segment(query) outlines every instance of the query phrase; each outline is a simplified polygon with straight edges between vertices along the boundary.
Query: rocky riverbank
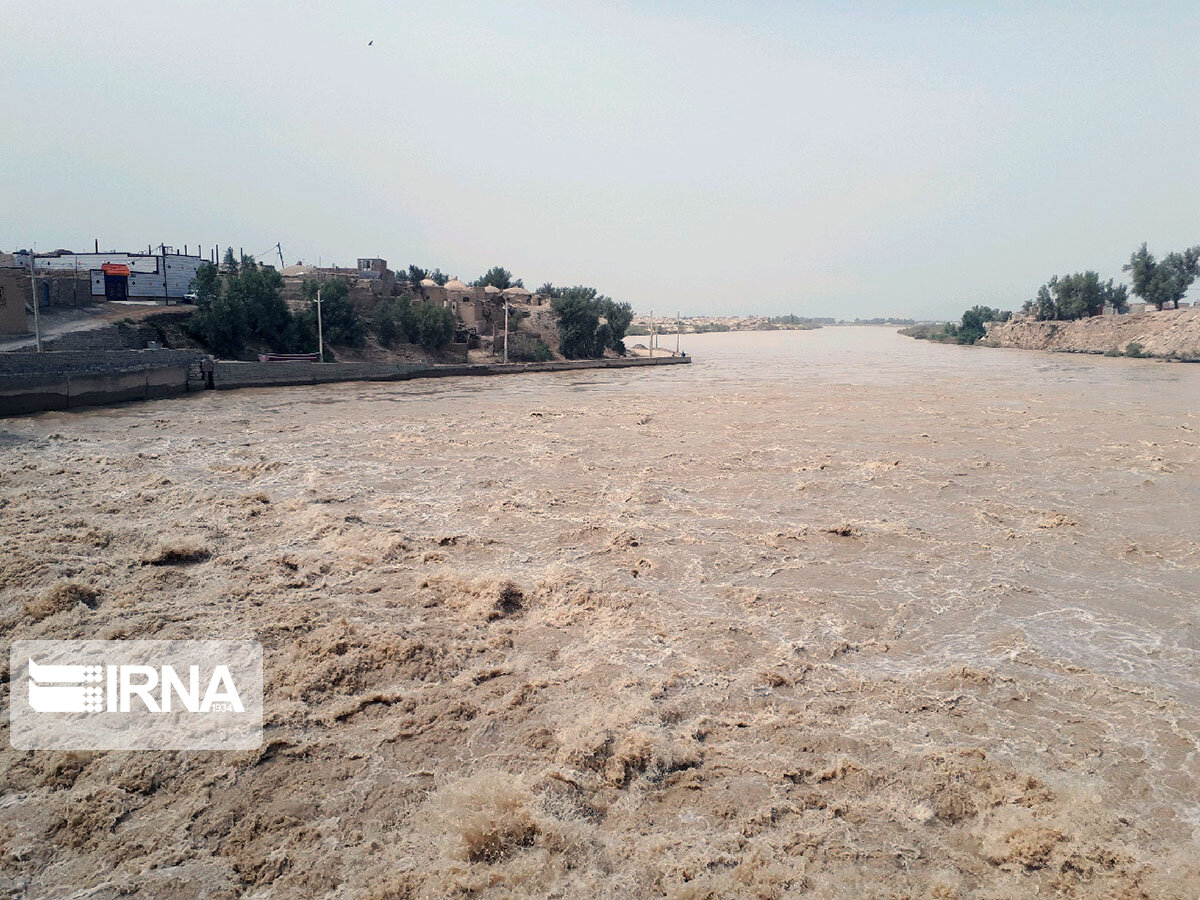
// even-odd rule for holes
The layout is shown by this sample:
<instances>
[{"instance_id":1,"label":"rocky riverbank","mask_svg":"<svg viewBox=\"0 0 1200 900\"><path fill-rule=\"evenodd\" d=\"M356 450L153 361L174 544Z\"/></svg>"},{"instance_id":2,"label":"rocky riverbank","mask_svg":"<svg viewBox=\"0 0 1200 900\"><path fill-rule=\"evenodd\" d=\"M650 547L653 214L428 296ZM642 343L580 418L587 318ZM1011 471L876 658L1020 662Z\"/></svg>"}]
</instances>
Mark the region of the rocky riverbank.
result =
<instances>
[{"instance_id":1,"label":"rocky riverbank","mask_svg":"<svg viewBox=\"0 0 1200 900\"><path fill-rule=\"evenodd\" d=\"M1021 320L990 324L983 344L988 346L1040 350L1117 355L1140 355L1200 362L1200 308L1181 309L1116 316L1099 316L1080 320L1056 322Z\"/></svg>"}]
</instances>

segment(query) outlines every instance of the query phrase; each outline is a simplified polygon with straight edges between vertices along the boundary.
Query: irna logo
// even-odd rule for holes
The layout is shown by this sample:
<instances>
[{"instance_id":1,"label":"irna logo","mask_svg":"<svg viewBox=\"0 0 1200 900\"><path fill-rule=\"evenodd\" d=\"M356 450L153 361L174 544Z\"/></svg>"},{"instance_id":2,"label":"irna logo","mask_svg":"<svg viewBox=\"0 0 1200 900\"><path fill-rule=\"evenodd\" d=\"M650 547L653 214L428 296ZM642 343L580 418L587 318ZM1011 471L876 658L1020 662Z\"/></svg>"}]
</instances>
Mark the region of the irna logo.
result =
<instances>
[{"instance_id":1,"label":"irna logo","mask_svg":"<svg viewBox=\"0 0 1200 900\"><path fill-rule=\"evenodd\" d=\"M263 712L263 670L261 645L254 641L14 641L10 648L10 743L17 749L104 750L162 749L227 750L255 749L261 745Z\"/></svg>"},{"instance_id":2,"label":"irna logo","mask_svg":"<svg viewBox=\"0 0 1200 900\"><path fill-rule=\"evenodd\" d=\"M130 712L134 702L140 703L142 709L152 713L167 713L180 708L190 713L229 712L243 713L245 709L227 665L213 665L201 695L201 665L189 665L186 683L171 665L162 665L159 670L147 665L86 665L38 664L31 657L28 661L29 704L34 711L48 713L74 712L79 713Z\"/></svg>"}]
</instances>

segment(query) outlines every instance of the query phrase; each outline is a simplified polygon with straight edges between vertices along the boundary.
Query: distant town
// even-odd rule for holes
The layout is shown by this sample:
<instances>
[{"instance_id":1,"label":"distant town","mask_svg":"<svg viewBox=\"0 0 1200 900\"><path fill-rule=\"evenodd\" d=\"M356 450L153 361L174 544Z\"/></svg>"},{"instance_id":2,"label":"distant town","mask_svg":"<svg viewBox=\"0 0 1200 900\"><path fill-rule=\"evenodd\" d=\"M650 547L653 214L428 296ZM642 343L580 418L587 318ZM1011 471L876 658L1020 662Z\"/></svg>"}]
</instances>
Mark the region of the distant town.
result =
<instances>
[{"instance_id":1,"label":"distant town","mask_svg":"<svg viewBox=\"0 0 1200 900\"><path fill-rule=\"evenodd\" d=\"M635 314L626 335L681 334L694 334L739 331L809 330L826 326L851 325L877 325L912 326L918 324L918 320L906 318L886 317L846 320L833 317L806 317L794 315L688 316L666 317L649 314Z\"/></svg>"}]
</instances>

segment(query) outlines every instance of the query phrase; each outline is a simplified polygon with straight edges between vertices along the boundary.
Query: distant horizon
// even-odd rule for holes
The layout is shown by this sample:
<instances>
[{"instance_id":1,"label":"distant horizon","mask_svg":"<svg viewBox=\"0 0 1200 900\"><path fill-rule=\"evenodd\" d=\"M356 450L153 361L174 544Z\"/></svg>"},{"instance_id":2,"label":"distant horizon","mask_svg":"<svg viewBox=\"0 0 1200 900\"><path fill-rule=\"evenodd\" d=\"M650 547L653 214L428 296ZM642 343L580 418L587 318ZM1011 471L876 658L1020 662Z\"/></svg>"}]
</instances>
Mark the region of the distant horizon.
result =
<instances>
[{"instance_id":1,"label":"distant horizon","mask_svg":"<svg viewBox=\"0 0 1200 900\"><path fill-rule=\"evenodd\" d=\"M1065 4L998 6L965 11L927 0L905 5L770 3L737 9L705 0L692 4L518 2L486 8L458 1L393 7L357 2L292 14L220 0L177 14L186 27L162 28L161 8L138 0L114 8L69 0L52 16L9 16L0 44L16 114L0 138L5 197L0 246L135 248L175 237L260 251L281 244L288 262L382 256L395 267L416 263L468 278L501 264L529 283L586 284L639 309L661 306L697 313L946 319L975 304L1015 310L1052 276L1090 269L1124 283L1121 267L1144 240L1157 255L1200 243L1200 181L1193 176L1200 118L1188 115L1200 77L1200 54L1178 37L1200 26L1200 7L1171 2L1146 12L1104 2L1084 14Z\"/></svg>"}]
</instances>

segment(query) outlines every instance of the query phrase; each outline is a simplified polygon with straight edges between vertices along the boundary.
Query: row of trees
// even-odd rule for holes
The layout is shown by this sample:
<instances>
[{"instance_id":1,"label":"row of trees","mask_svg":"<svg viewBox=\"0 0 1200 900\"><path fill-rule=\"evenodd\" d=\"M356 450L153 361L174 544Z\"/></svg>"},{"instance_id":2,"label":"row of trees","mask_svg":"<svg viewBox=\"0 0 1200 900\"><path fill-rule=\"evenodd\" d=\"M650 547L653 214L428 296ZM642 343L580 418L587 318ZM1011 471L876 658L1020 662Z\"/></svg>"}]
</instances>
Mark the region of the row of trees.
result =
<instances>
[{"instance_id":1,"label":"row of trees","mask_svg":"<svg viewBox=\"0 0 1200 900\"><path fill-rule=\"evenodd\" d=\"M1101 314L1107 305L1119 312L1127 311L1129 293L1158 310L1177 306L1200 273L1200 245L1182 251L1169 253L1159 260L1149 250L1144 242L1130 257L1129 262L1121 268L1130 275L1131 288L1114 284L1113 279L1102 281L1096 272L1090 271L1053 278L1040 287L1034 299L1025 302L1022 310L1040 320L1070 320Z\"/></svg>"},{"instance_id":2,"label":"row of trees","mask_svg":"<svg viewBox=\"0 0 1200 900\"><path fill-rule=\"evenodd\" d=\"M1072 320L1101 314L1106 306L1111 306L1118 312L1124 312L1128 304L1128 294L1125 285L1115 285L1112 279L1102 282L1097 272L1089 271L1060 277L1056 276L1040 287L1034 299L1026 302L1023 307L1023 312L1031 314L1038 320Z\"/></svg>"},{"instance_id":3,"label":"row of trees","mask_svg":"<svg viewBox=\"0 0 1200 900\"><path fill-rule=\"evenodd\" d=\"M442 347L453 338L456 323L452 311L414 302L408 294L383 300L377 306L369 323L362 321L350 299L347 281L336 277L321 284L309 278L301 285L307 308L294 314L282 298L283 278L274 268L261 266L250 256L235 257L231 248L220 265L202 264L192 285L199 308L189 324L192 334L218 356L235 357L243 355L248 344L265 345L275 352L310 352L317 343L316 296L320 287L322 328L326 344L362 346L369 326L384 347L407 341L428 348ZM587 286L559 287L546 283L537 290L552 297L552 307L558 318L560 352L568 358L596 358L608 351L625 354L624 338L632 322L633 309ZM505 288L524 285L505 268L495 265L471 284ZM443 272L410 265L403 275L414 287L427 278L444 285L449 279ZM551 353L541 340L530 343L530 358L543 359Z\"/></svg>"},{"instance_id":4,"label":"row of trees","mask_svg":"<svg viewBox=\"0 0 1200 900\"><path fill-rule=\"evenodd\" d=\"M425 304L414 304L408 296L381 301L374 311L373 326L380 343L389 348L399 342L418 344L427 348L441 347L452 339L455 327L455 318L450 310Z\"/></svg>"},{"instance_id":5,"label":"row of trees","mask_svg":"<svg viewBox=\"0 0 1200 900\"><path fill-rule=\"evenodd\" d=\"M1169 253L1160 260L1148 251L1144 242L1132 255L1122 270L1130 274L1131 287L1115 284L1112 278L1102 281L1098 273L1088 271L1053 277L1039 288L1034 298L1025 302L1022 311L1038 320L1049 321L1073 320L1102 314L1107 307L1119 313L1127 312L1130 293L1157 309L1177 306L1200 273L1200 245L1178 252ZM985 322L1008 321L1012 313L978 305L964 312L960 323L947 323L941 326L914 326L902 332L916 338L971 344L978 342L986 333Z\"/></svg>"},{"instance_id":6,"label":"row of trees","mask_svg":"<svg viewBox=\"0 0 1200 900\"><path fill-rule=\"evenodd\" d=\"M472 286L481 287L490 285L502 290L512 287L524 287L523 279L519 278L514 278L511 272L502 266L494 266L485 273L469 283ZM440 285L445 285L451 278L437 268L431 270L410 263L406 272L398 272L398 278L408 281L411 286L416 287L425 279L429 279Z\"/></svg>"},{"instance_id":7,"label":"row of trees","mask_svg":"<svg viewBox=\"0 0 1200 900\"><path fill-rule=\"evenodd\" d=\"M234 257L233 250L228 249L222 267L227 274L223 278L216 264L206 263L200 266L192 284L199 309L189 322L189 331L217 356L230 358L243 355L247 342L253 341L267 345L277 352L299 352L315 343L315 316L311 324L302 316L294 316L282 298L283 277L274 268L260 267L251 256Z\"/></svg>"},{"instance_id":8,"label":"row of trees","mask_svg":"<svg viewBox=\"0 0 1200 900\"><path fill-rule=\"evenodd\" d=\"M306 308L294 314L282 298L283 278L274 268L259 266L251 255L237 259L229 248L220 268L207 262L199 267L192 286L199 309L189 322L189 332L219 357L234 358L244 354L249 343L269 347L274 353L311 352L317 345L317 314L315 300L320 289L321 301L321 329L327 345L362 346L368 328L350 300L348 282L338 277L322 283L308 278L301 284L306 303ZM380 303L371 324L382 344L389 345L400 339L432 349L446 345L454 335L454 319L451 311L414 304L406 297Z\"/></svg>"}]
</instances>

